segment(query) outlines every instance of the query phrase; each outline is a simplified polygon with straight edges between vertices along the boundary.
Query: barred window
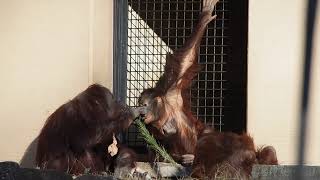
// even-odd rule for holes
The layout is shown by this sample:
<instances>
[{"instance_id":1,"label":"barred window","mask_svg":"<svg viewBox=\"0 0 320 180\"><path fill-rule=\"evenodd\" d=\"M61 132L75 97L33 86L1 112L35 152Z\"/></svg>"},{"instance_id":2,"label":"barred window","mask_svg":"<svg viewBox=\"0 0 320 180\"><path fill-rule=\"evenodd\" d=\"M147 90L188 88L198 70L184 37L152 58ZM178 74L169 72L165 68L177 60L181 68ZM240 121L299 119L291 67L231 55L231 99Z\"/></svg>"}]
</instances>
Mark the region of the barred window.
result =
<instances>
[{"instance_id":1,"label":"barred window","mask_svg":"<svg viewBox=\"0 0 320 180\"><path fill-rule=\"evenodd\" d=\"M247 34L247 1L231 0L220 0L217 5L214 13L217 14L217 19L210 23L205 33L199 50L198 63L202 66L202 70L194 80L192 85L190 101L192 106L192 110L194 114L198 119L220 131L229 130L237 132L245 131L246 123L246 78L247 74L246 70L247 64L246 58ZM121 76L125 82L115 82L121 90L117 90L119 94L128 105L133 107L138 105L137 99L142 91L147 88L154 86L164 70L165 60L166 54L171 52L183 46L186 39L190 35L198 20L198 17L201 11L201 0L121 0L121 3L115 1L117 14L115 14L125 16L118 27L126 29L121 31L116 28L117 37L121 40L115 43L122 43L122 47L126 46L125 51L126 56L121 57L115 61L115 65L123 71L117 70L115 76ZM137 131L133 125L126 136L126 139L129 145L136 146L143 145L143 142L137 136ZM115 59L120 57L116 55L121 53L115 50ZM119 77L116 77L115 81L119 81ZM114 20L119 20L116 16Z\"/></svg>"}]
</instances>

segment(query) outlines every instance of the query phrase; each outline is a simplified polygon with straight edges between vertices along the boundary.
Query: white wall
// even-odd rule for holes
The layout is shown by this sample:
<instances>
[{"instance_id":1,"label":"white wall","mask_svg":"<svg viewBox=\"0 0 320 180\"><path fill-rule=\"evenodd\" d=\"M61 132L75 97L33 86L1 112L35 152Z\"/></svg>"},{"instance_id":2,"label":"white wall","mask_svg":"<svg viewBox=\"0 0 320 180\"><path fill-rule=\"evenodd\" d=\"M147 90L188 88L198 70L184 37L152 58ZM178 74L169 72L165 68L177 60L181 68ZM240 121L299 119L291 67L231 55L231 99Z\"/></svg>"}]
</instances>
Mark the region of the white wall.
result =
<instances>
[{"instance_id":1,"label":"white wall","mask_svg":"<svg viewBox=\"0 0 320 180\"><path fill-rule=\"evenodd\" d=\"M261 145L266 144L274 145L277 150L280 163L285 164L292 164L296 163L298 132L299 107L302 81L302 68L304 44L304 36L306 1L296 0L281 0L283 1L271 0L267 1L261 0L250 1L249 10L249 35L248 58L248 131L255 139L256 143ZM320 107L320 98L319 93L320 89L319 72L320 47L319 32L318 34L315 51L318 55L314 58L317 62L313 66L313 70L318 72L313 73L313 88L310 118L312 122L308 128L309 134L308 155L307 164L320 164L320 136L319 132L320 124L320 115L319 111ZM317 19L318 33L320 28L320 18Z\"/></svg>"},{"instance_id":2,"label":"white wall","mask_svg":"<svg viewBox=\"0 0 320 180\"><path fill-rule=\"evenodd\" d=\"M93 0L8 0L0 0L0 80L1 84L0 95L0 161L10 160L19 162L25 151L38 134L46 119L56 108L79 93L94 82L98 82L110 88L112 84L112 35L112 15L113 1Z\"/></svg>"},{"instance_id":3,"label":"white wall","mask_svg":"<svg viewBox=\"0 0 320 180\"><path fill-rule=\"evenodd\" d=\"M90 21L91 27L91 46L90 50L92 53L91 57L92 61L92 68L93 72L92 77L93 82L97 83L102 84L112 90L113 84L113 40L112 42L113 34L113 0L90 0L91 4L91 23Z\"/></svg>"}]
</instances>

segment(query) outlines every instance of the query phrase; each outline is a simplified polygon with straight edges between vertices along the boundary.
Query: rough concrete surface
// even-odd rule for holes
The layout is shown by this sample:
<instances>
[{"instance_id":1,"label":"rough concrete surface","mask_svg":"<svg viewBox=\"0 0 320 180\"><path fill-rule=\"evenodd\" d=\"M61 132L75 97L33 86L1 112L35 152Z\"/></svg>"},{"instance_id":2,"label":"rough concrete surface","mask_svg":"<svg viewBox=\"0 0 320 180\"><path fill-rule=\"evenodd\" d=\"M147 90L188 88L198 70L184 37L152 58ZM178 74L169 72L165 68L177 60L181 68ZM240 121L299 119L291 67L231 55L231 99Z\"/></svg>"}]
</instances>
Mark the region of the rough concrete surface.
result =
<instances>
[{"instance_id":1,"label":"rough concrete surface","mask_svg":"<svg viewBox=\"0 0 320 180\"><path fill-rule=\"evenodd\" d=\"M109 174L99 175L92 175L88 174L84 175L74 178L68 174L56 171L46 170L33 169L29 168L21 168L18 163L12 162L0 162L0 180L74 180L113 180L117 179ZM173 165L169 163L156 163L152 164L144 162L138 162L137 164L138 172L142 174L133 178L125 178L128 179L158 179L156 180L165 179L191 179L188 176L190 172L190 168L186 168L179 165ZM276 165L272 166L268 165L255 165L252 172L252 179L257 180L290 180L295 178L296 173L298 166L280 165ZM320 166L303 166L303 170L304 174L303 180L320 180ZM146 173L149 176L145 176Z\"/></svg>"}]
</instances>

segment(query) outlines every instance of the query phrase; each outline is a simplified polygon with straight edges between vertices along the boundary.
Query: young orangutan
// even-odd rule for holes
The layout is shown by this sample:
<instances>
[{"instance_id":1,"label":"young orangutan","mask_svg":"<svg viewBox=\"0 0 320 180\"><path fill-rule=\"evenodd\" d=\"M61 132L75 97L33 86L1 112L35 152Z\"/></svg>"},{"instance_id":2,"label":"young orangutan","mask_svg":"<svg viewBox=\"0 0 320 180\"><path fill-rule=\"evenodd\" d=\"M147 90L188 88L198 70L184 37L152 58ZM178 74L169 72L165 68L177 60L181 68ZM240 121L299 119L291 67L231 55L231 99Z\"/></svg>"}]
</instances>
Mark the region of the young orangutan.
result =
<instances>
[{"instance_id":1,"label":"young orangutan","mask_svg":"<svg viewBox=\"0 0 320 180\"><path fill-rule=\"evenodd\" d=\"M273 159L272 163L277 164L275 151L268 151L269 153L261 153L265 151L263 149L257 153L252 138L245 134L239 135L232 133L224 133L216 132L209 127L207 127L193 116L189 103L189 97L191 82L194 77L198 72L199 66L197 63L197 54L203 34L207 25L217 17L211 15L218 0L203 0L203 4L202 11L199 17L199 21L193 32L182 48L177 50L172 54L167 55L164 74L160 78L154 87L144 90L141 95L139 101L140 105L144 106L144 121L157 140L163 145L177 162L187 165L193 163L193 177L206 177L215 174L218 165L222 163L229 164L235 169L240 170L245 177L250 174L253 164L261 162L268 163L272 161L264 161L269 158ZM269 154L271 157L266 157L261 154Z\"/></svg>"}]
</instances>

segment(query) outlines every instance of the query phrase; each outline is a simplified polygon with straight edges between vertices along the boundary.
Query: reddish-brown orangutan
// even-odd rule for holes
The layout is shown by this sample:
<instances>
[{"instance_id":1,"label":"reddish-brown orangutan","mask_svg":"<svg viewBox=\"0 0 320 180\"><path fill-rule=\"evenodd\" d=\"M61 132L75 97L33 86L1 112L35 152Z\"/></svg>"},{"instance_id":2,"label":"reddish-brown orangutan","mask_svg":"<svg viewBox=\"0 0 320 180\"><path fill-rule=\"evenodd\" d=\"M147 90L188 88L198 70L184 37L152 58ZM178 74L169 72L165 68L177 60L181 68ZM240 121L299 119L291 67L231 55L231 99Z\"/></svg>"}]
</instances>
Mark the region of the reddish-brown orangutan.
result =
<instances>
[{"instance_id":1,"label":"reddish-brown orangutan","mask_svg":"<svg viewBox=\"0 0 320 180\"><path fill-rule=\"evenodd\" d=\"M66 172L77 175L86 172L94 173L111 170L115 168L120 168L133 169L135 166L135 156L134 152L116 143L114 136L128 128L133 120L134 114L131 110L117 102L111 93L108 89L99 85L92 85L84 91L68 102L59 107L47 120L38 137L38 144L36 158L36 163L42 169L53 169Z\"/></svg>"},{"instance_id":2,"label":"reddish-brown orangutan","mask_svg":"<svg viewBox=\"0 0 320 180\"><path fill-rule=\"evenodd\" d=\"M139 100L140 105L144 105L146 110L145 117L145 124L152 124L148 127L156 137L168 150L176 161L183 163L188 163L193 160L193 156L195 147L199 133L204 129L204 125L192 115L188 102L189 90L193 77L198 73L199 67L197 63L197 55L203 34L205 32L207 24L217 17L212 15L214 8L218 0L204 0L201 15L200 13L199 21L193 32L182 48L177 50L172 54L168 54L166 60L165 71L156 84L154 88L147 89L143 91Z\"/></svg>"},{"instance_id":3,"label":"reddish-brown orangutan","mask_svg":"<svg viewBox=\"0 0 320 180\"><path fill-rule=\"evenodd\" d=\"M203 5L198 24L184 46L173 53L168 55L166 60L165 71L156 84L155 87L144 90L141 95L139 101L140 105L144 107L144 121L157 140L164 146L177 162L184 164L193 164L193 171L192 175L195 177L202 177L209 176L216 173L218 164L228 164L234 169L238 170L245 176L250 175L253 164L258 163L277 164L275 151L269 150L265 153L263 148L260 152L256 151L252 138L245 134L240 135L232 133L224 133L216 132L209 127L207 127L193 116L189 103L189 97L191 82L194 76L198 73L199 67L197 63L197 54L203 34L207 26L216 16L211 15L218 0L203 0ZM275 160L270 163L269 158ZM266 158L265 154L270 155Z\"/></svg>"},{"instance_id":4,"label":"reddish-brown orangutan","mask_svg":"<svg viewBox=\"0 0 320 180\"><path fill-rule=\"evenodd\" d=\"M278 164L277 158L275 150L272 146L263 147L257 150L256 149L252 138L246 134L239 135L234 133L228 132L218 132L213 131L206 133L205 131L199 138L196 146L195 153L195 158L192 167L192 176L198 178L202 178L206 177L212 179L215 177L219 177L243 179L247 179L251 174L252 168L254 164L259 164L274 165Z\"/></svg>"}]
</instances>

